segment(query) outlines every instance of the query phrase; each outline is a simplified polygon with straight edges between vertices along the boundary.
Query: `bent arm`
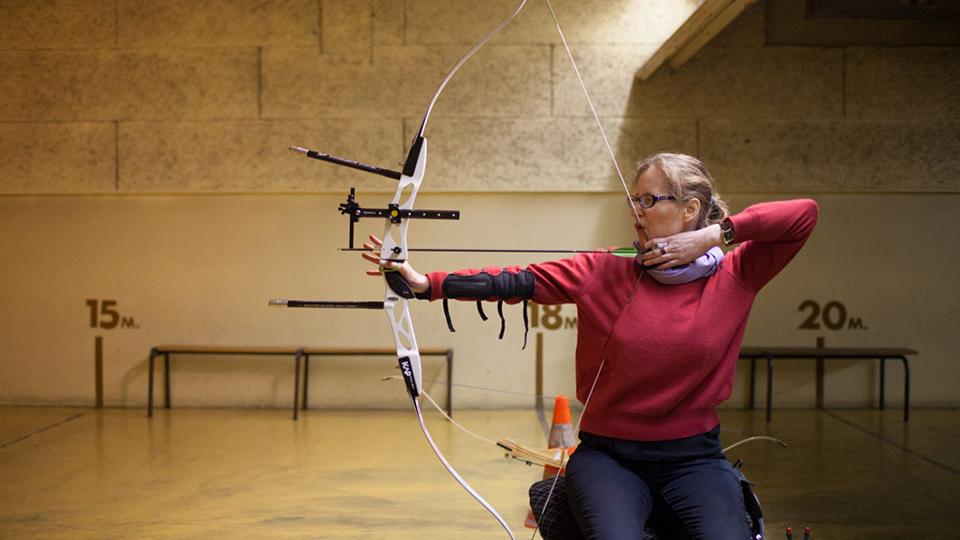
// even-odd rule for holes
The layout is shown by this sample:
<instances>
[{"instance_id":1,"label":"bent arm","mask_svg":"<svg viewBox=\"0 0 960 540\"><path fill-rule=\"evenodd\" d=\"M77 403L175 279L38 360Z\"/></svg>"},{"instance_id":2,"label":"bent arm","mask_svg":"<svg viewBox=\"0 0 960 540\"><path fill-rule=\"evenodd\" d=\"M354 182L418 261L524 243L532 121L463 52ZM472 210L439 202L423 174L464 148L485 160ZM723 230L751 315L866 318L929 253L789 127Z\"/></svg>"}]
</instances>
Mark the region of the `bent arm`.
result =
<instances>
[{"instance_id":1,"label":"bent arm","mask_svg":"<svg viewBox=\"0 0 960 540\"><path fill-rule=\"evenodd\" d=\"M818 220L819 210L816 202L811 199L797 199L756 204L731 217L736 241L742 244L728 256L731 265L731 269L741 282L754 292L758 291L784 268L802 248L812 232Z\"/></svg>"}]
</instances>

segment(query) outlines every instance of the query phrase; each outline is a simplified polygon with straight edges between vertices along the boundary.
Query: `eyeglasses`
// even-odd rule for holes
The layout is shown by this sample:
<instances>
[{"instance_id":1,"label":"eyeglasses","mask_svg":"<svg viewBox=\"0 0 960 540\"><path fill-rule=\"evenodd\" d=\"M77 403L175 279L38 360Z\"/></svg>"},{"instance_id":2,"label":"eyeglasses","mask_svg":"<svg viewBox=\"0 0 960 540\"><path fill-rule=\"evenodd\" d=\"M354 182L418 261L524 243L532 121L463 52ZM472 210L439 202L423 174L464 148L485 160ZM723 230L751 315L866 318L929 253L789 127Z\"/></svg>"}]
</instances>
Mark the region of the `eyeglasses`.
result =
<instances>
[{"instance_id":1,"label":"eyeglasses","mask_svg":"<svg viewBox=\"0 0 960 540\"><path fill-rule=\"evenodd\" d=\"M654 206L658 202L664 200L676 200L676 197L668 195L654 195L649 193L645 193L639 196L628 196L628 207L635 205L642 209L648 209Z\"/></svg>"}]
</instances>

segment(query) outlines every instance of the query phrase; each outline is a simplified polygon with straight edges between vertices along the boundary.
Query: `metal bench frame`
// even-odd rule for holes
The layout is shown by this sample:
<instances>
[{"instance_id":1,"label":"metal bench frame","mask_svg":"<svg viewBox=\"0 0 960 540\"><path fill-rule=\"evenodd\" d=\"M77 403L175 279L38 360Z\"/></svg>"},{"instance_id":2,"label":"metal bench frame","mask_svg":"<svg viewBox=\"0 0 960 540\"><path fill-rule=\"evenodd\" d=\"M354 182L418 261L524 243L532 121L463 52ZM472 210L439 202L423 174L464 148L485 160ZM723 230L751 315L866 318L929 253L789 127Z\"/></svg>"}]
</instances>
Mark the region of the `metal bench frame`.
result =
<instances>
[{"instance_id":1,"label":"metal bench frame","mask_svg":"<svg viewBox=\"0 0 960 540\"><path fill-rule=\"evenodd\" d=\"M880 364L879 387L879 409L885 409L885 360L901 360L904 372L903 407L903 418L906 423L909 419L910 383L909 361L906 356L918 354L916 350L905 348L826 347L742 347L738 357L750 360L750 388L748 408L753 410L755 403L756 360L761 359L766 360L767 371L766 408L766 421L770 423L772 416L773 369L773 360L815 360L817 369L817 409L824 409L824 360L878 360Z\"/></svg>"},{"instance_id":2,"label":"metal bench frame","mask_svg":"<svg viewBox=\"0 0 960 540\"><path fill-rule=\"evenodd\" d=\"M152 418L154 406L154 384L155 358L163 357L163 374L164 408L168 409L172 408L170 374L170 356L175 355L184 355L188 354L210 356L236 355L249 356L282 356L294 358L294 391L292 411L293 421L299 418L299 409L306 410L308 405L309 375L309 362L311 356L395 356L395 350L383 348L329 348L307 347L254 347L203 345L159 345L151 348L148 363L147 416ZM447 413L452 416L452 387L453 349L420 349L421 356L444 356L447 363ZM303 365L302 386L302 402L300 397L301 393L301 365Z\"/></svg>"}]
</instances>

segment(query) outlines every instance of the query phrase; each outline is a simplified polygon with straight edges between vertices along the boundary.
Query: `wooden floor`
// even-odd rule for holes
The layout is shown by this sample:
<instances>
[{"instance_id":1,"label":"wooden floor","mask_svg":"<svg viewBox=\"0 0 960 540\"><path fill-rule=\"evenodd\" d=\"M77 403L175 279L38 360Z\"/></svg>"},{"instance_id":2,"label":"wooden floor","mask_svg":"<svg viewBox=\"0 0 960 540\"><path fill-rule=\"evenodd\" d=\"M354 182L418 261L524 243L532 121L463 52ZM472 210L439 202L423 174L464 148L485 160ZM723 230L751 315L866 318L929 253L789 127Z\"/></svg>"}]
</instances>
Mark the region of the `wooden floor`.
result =
<instances>
[{"instance_id":1,"label":"wooden floor","mask_svg":"<svg viewBox=\"0 0 960 540\"><path fill-rule=\"evenodd\" d=\"M0 409L0 538L245 538L485 539L506 537L491 518L450 479L424 442L412 414L404 411L309 411L296 423L282 410L162 410L148 420L143 410L4 407ZM788 450L761 441L732 450L730 459L743 458L747 475L755 482L767 516L769 538L783 539L783 526L813 526L813 540L880 539L956 539L960 505L960 410L914 410L909 425L901 422L898 411L777 411L768 427L761 411L724 411L724 428L781 437L792 445ZM531 530L523 528L527 488L542 472L502 457L501 453L455 430L437 414L427 414L432 433L453 464L510 522L519 538L530 538ZM508 437L534 444L542 443L542 432L533 411L459 411L456 416L465 426L494 438ZM743 436L725 430L724 443L734 442Z\"/></svg>"}]
</instances>

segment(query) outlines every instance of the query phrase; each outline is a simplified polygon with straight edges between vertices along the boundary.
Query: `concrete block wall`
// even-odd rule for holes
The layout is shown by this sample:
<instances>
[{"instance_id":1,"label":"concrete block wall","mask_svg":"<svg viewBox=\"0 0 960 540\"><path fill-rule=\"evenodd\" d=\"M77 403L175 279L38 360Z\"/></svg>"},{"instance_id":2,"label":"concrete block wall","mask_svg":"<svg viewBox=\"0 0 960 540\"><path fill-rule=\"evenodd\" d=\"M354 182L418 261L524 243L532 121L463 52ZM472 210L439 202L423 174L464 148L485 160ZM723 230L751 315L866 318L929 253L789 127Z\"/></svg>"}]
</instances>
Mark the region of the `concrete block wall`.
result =
<instances>
[{"instance_id":1,"label":"concrete block wall","mask_svg":"<svg viewBox=\"0 0 960 540\"><path fill-rule=\"evenodd\" d=\"M32 4L9 1L0 6L3 28L0 33L0 124L19 133L23 141L4 141L0 178L0 192L8 194L166 192L178 193L320 191L342 189L341 174L291 163L285 149L290 144L308 145L370 162L394 164L402 160L408 135L415 129L440 78L471 42L483 35L514 7L513 0L489 2L479 9L470 2L317 0L253 2L148 2L128 0L80 2L62 0ZM545 6L533 1L517 21L454 77L436 107L434 119L437 190L605 190L608 183L596 179L596 145L575 87ZM598 52L610 58L592 68L598 97L629 87L636 65L683 20L696 3L677 10L666 0L647 1L642 4L598 1L558 3L558 10L569 22L570 40L585 44L578 52L586 61ZM460 161L463 153L500 155L523 144L525 168L515 169L516 159L485 160L481 175ZM75 179L41 172L70 169L78 154L95 156L98 168ZM652 146L673 146L681 142L661 129L644 129L643 140L656 139ZM598 102L616 132L624 115L605 97ZM635 128L626 130L624 160L634 160ZM469 143L450 136L468 128L473 125ZM563 145L561 153L547 143Z\"/></svg>"},{"instance_id":2,"label":"concrete block wall","mask_svg":"<svg viewBox=\"0 0 960 540\"><path fill-rule=\"evenodd\" d=\"M0 193L265 192L340 190L342 173L290 164L285 147L296 142L378 163L397 164L440 77L465 48L512 8L513 1L488 2L481 11L469 2L314 0L258 2L63 2L5 2L0 42L0 129L15 130L22 140L1 142ZM677 11L675 1L615 2L598 1L557 3L599 111L616 145L619 160L628 164L645 153L668 147L704 156L724 180L725 191L956 192L960 59L954 48L765 47L763 4L753 7L680 71L662 70L646 83L632 76L697 2ZM617 184L597 145L586 104L544 6L534 1L512 26L463 68L439 100L431 127L433 189L444 191L498 190L611 191ZM74 170L79 153L84 171L52 176L43 170ZM915 174L917 164L930 163L928 174Z\"/></svg>"},{"instance_id":3,"label":"concrete block wall","mask_svg":"<svg viewBox=\"0 0 960 540\"><path fill-rule=\"evenodd\" d=\"M331 258L346 229L332 210L350 186L381 200L391 185L356 172L291 156L286 147L294 144L397 169L434 88L452 63L515 6L515 0L220 0L211 2L123 0L0 0L0 209L5 227L45 232L4 235L3 249L22 258L5 269L0 289L7 301L30 302L27 292L43 288L68 297L67 307L2 315L8 329L79 323L66 341L86 348L84 300L120 291L153 323L109 350L107 402L120 405L142 404L145 352L151 344L168 341L388 345L372 335L355 343L334 323L264 322L258 280L306 263L312 270L295 289L320 297L361 265ZM816 334L797 329L801 300L840 301L874 323L867 332L827 332L829 344L911 345L923 352L913 395L920 404L957 405L960 399L947 382L960 376L949 360L960 352L955 333L960 292L925 275L951 275L956 261L960 178L960 56L952 47L807 47L766 45L763 1L748 10L686 65L639 83L633 75L700 3L696 0L556 0L556 8L620 163L628 174L638 157L664 149L702 156L736 209L763 199L814 196L827 212L810 246L760 300L747 339L758 344L811 344ZM516 21L461 69L439 100L427 130L431 150L424 194L483 217L469 228L423 228L422 243L492 242L466 232L507 226L499 235L528 246L612 245L629 233L618 210L622 192L545 4L533 0ZM50 366L37 366L51 340L41 332L18 335L14 353L0 351L0 403L87 402L92 384L49 381ZM207 305L204 322L178 327L179 312L200 291L178 286L210 262L204 254L231 250L221 241L247 242L210 226L206 212L263 232L218 271L232 275L194 282L212 296L258 290L231 315ZM429 347L448 344L464 351L462 380L494 386L502 373L529 391L526 355L510 351L488 365L486 339L448 335L439 327L426 333ZM831 397L837 405L862 405L875 398L867 366L850 366L830 375L847 392ZM63 234L99 255L72 254L68 272L48 275L31 265L53 264L46 246L60 244ZM554 383L570 391L572 337L556 338ZM811 385L806 372L783 370L793 389L781 398L786 405L809 405ZM201 227L189 250L165 239L173 213L177 227ZM906 288L891 260L922 269L910 294L890 293ZM426 259L437 268L499 263L500 259ZM494 397L464 392L460 406L500 406ZM66 371L90 369L86 349L63 361ZM226 388L189 399L214 404L234 399ZM894 235L911 247L905 262L890 252ZM286 403L285 390L251 399L252 404ZM125 236L132 229L157 242L155 252ZM157 272L150 260L181 261L172 273ZM82 223L94 215L116 225L85 230ZM598 222L565 229L557 221L585 219ZM873 303L878 286L898 304ZM356 291L376 298L380 286L366 284ZM851 252L873 261L876 253L891 254L865 267ZM279 228L276 216L293 211L297 217ZM159 290L170 303L150 304ZM289 242L304 249L277 254ZM598 211L578 211L574 199ZM307 213L298 204L318 205Z\"/></svg>"}]
</instances>

